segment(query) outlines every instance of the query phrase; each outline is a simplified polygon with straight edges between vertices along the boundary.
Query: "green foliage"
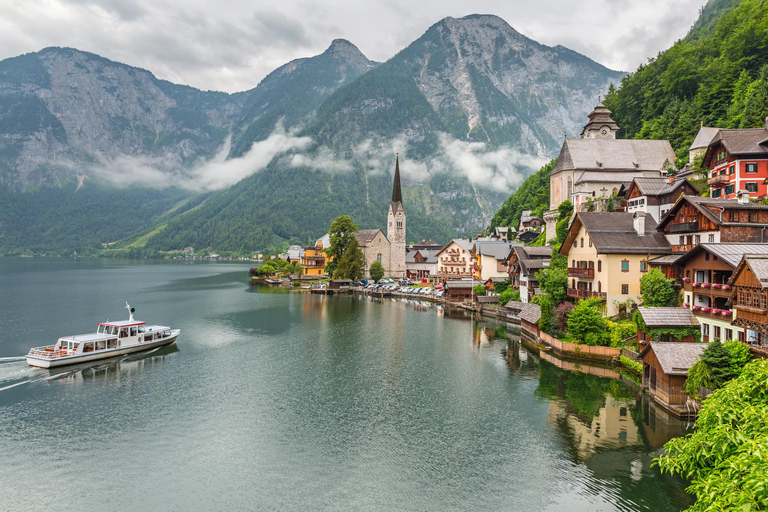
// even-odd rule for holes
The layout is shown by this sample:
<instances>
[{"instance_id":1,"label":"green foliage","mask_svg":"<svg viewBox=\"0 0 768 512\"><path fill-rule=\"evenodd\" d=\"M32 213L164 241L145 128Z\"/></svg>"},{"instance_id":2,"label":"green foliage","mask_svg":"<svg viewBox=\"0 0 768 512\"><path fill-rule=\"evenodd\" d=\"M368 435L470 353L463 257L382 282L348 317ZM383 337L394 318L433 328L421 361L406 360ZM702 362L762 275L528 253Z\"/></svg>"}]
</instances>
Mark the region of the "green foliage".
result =
<instances>
[{"instance_id":1,"label":"green foliage","mask_svg":"<svg viewBox=\"0 0 768 512\"><path fill-rule=\"evenodd\" d=\"M369 271L370 276L375 282L383 278L385 274L385 270L381 262L377 260L372 262Z\"/></svg>"},{"instance_id":2,"label":"green foliage","mask_svg":"<svg viewBox=\"0 0 768 512\"><path fill-rule=\"evenodd\" d=\"M502 282L495 283L494 286L494 292L495 292L500 295L501 294L507 290L509 286L509 283L507 279L506 281Z\"/></svg>"},{"instance_id":3,"label":"green foliage","mask_svg":"<svg viewBox=\"0 0 768 512\"><path fill-rule=\"evenodd\" d=\"M266 263L258 267L255 271L256 275L263 276L275 275L277 268L270 263Z\"/></svg>"},{"instance_id":4,"label":"green foliage","mask_svg":"<svg viewBox=\"0 0 768 512\"><path fill-rule=\"evenodd\" d=\"M610 346L613 347L620 348L625 346L624 341L625 340L637 334L637 325L631 321L625 321L621 322L609 322L610 328Z\"/></svg>"},{"instance_id":5,"label":"green foliage","mask_svg":"<svg viewBox=\"0 0 768 512\"><path fill-rule=\"evenodd\" d=\"M682 340L687 336L693 336L697 343L701 341L701 333L700 328L691 326L692 327L676 328L671 328L665 327L649 329L644 329L649 336L654 340L658 341L665 335L673 337L678 340Z\"/></svg>"},{"instance_id":6,"label":"green foliage","mask_svg":"<svg viewBox=\"0 0 768 512\"><path fill-rule=\"evenodd\" d=\"M481 296L486 294L486 289L484 285L483 284L479 284L474 286L472 290L474 295L477 296Z\"/></svg>"},{"instance_id":7,"label":"green foliage","mask_svg":"<svg viewBox=\"0 0 768 512\"><path fill-rule=\"evenodd\" d=\"M644 307L676 306L679 298L679 294L673 286L674 280L666 278L661 270L653 268L640 278L640 289Z\"/></svg>"},{"instance_id":8,"label":"green foliage","mask_svg":"<svg viewBox=\"0 0 768 512\"><path fill-rule=\"evenodd\" d=\"M665 453L655 460L662 472L679 475L690 480L691 484L687 490L696 497L696 502L688 512L719 511L756 511L768 509L768 385L768 360L758 360L748 364L741 375L707 397L697 418L695 431L687 436L670 440L665 446Z\"/></svg>"},{"instance_id":9,"label":"green foliage","mask_svg":"<svg viewBox=\"0 0 768 512\"><path fill-rule=\"evenodd\" d=\"M491 220L491 229L500 226L509 226L517 228L524 210L546 210L549 205L550 185L549 181L551 171L555 168L556 160L552 160L538 171L530 176L525 181L504 203Z\"/></svg>"},{"instance_id":10,"label":"green foliage","mask_svg":"<svg viewBox=\"0 0 768 512\"><path fill-rule=\"evenodd\" d=\"M510 301L520 301L520 291L517 289L513 289L509 288L502 292L499 297L499 301L502 306L506 305Z\"/></svg>"},{"instance_id":11,"label":"green foliage","mask_svg":"<svg viewBox=\"0 0 768 512\"><path fill-rule=\"evenodd\" d=\"M719 340L714 340L708 344L701 356L701 360L709 367L712 383L714 387L711 389L716 389L722 386L726 382L732 379L734 375L732 370L730 353Z\"/></svg>"},{"instance_id":12,"label":"green foliage","mask_svg":"<svg viewBox=\"0 0 768 512\"><path fill-rule=\"evenodd\" d=\"M552 302L555 307L562 303L567 298L568 279L567 270L564 268L554 268L550 267L541 270L536 273L536 277L539 282L541 290L550 296Z\"/></svg>"},{"instance_id":13,"label":"green foliage","mask_svg":"<svg viewBox=\"0 0 768 512\"><path fill-rule=\"evenodd\" d=\"M631 359L623 355L620 355L619 360L622 365L639 374L642 374L643 369L643 365L639 362Z\"/></svg>"},{"instance_id":14,"label":"green foliage","mask_svg":"<svg viewBox=\"0 0 768 512\"><path fill-rule=\"evenodd\" d=\"M700 398L699 393L700 388L705 388L712 389L715 387L712 380L711 374L711 370L707 364L704 361L700 360L689 368L686 380L684 386L685 392L691 397Z\"/></svg>"},{"instance_id":15,"label":"green foliage","mask_svg":"<svg viewBox=\"0 0 768 512\"><path fill-rule=\"evenodd\" d=\"M365 258L354 235L349 242L341 255L336 261L335 268L332 275L334 279L346 279L359 280L364 276L365 270ZM325 273L329 273L327 269Z\"/></svg>"},{"instance_id":16,"label":"green foliage","mask_svg":"<svg viewBox=\"0 0 768 512\"><path fill-rule=\"evenodd\" d=\"M570 314L574 307L572 303L565 301L558 305L554 312L555 318L555 323L559 332L562 333L566 332L568 327L568 318Z\"/></svg>"},{"instance_id":17,"label":"green foliage","mask_svg":"<svg viewBox=\"0 0 768 512\"><path fill-rule=\"evenodd\" d=\"M705 125L729 128L761 127L768 110L768 83L765 66L768 62L768 4L760 0L710 2L704 9L694 28L687 36L631 74L623 78L619 89L609 92L604 103L614 114L614 118L622 128L626 138L669 139L678 154L678 167L688 161L687 149L694 138L702 121Z\"/></svg>"},{"instance_id":18,"label":"green foliage","mask_svg":"<svg viewBox=\"0 0 768 512\"><path fill-rule=\"evenodd\" d=\"M551 333L554 319L554 307L549 296L547 295L535 295L530 302L540 306L541 314L538 326L544 332Z\"/></svg>"},{"instance_id":19,"label":"green foliage","mask_svg":"<svg viewBox=\"0 0 768 512\"><path fill-rule=\"evenodd\" d=\"M577 343L582 343L588 345L596 345L607 346L610 342L610 332L609 321L603 317L599 308L601 301L597 298L580 300L572 311L568 319L568 327L569 333L577 339Z\"/></svg>"},{"instance_id":20,"label":"green foliage","mask_svg":"<svg viewBox=\"0 0 768 512\"><path fill-rule=\"evenodd\" d=\"M731 363L731 374L735 377L741 374L745 366L753 359L753 355L750 349L745 344L735 340L729 340L723 344L725 348L729 352Z\"/></svg>"}]
</instances>

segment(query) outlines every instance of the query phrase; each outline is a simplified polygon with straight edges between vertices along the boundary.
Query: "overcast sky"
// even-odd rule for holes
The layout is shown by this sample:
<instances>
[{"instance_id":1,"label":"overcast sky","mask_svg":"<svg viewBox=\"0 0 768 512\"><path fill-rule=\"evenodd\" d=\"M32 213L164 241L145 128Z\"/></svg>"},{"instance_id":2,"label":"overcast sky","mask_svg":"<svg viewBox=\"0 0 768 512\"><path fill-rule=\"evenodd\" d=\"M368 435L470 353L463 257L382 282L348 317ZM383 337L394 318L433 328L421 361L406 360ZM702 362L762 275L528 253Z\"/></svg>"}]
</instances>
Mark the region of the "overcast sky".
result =
<instances>
[{"instance_id":1,"label":"overcast sky","mask_svg":"<svg viewBox=\"0 0 768 512\"><path fill-rule=\"evenodd\" d=\"M474 13L497 14L523 34L547 45L565 45L613 69L630 71L686 34L706 0L401 0L285 0L266 2L259 0L0 0L0 59L40 50L47 46L67 46L96 53L107 58L148 69L161 78L201 88L233 92L253 88L269 72L292 59L321 53L335 37L348 39L372 60L385 61L425 32L433 24L447 16L459 17Z\"/></svg>"}]
</instances>

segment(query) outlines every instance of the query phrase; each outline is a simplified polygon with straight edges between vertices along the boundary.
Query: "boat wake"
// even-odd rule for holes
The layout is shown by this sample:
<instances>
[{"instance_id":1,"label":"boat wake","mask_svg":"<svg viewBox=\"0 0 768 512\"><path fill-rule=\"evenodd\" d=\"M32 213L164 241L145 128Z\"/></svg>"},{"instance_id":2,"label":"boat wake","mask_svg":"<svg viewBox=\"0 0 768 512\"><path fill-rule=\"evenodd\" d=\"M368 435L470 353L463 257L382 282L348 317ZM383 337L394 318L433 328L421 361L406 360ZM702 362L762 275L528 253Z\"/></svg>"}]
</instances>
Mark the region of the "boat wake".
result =
<instances>
[{"instance_id":1,"label":"boat wake","mask_svg":"<svg viewBox=\"0 0 768 512\"><path fill-rule=\"evenodd\" d=\"M7 362L19 361L23 360L27 357L25 356L17 356L13 357L0 357L0 363Z\"/></svg>"}]
</instances>

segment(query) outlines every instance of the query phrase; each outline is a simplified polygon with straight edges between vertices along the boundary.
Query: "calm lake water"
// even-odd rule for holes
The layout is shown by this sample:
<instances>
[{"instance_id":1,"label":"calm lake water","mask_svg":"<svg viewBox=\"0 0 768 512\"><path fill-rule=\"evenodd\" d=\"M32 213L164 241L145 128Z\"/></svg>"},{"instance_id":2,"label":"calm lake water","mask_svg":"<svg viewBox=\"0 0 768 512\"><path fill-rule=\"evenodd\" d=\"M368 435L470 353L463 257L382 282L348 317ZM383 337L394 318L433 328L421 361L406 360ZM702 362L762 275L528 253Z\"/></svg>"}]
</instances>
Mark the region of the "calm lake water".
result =
<instances>
[{"instance_id":1,"label":"calm lake water","mask_svg":"<svg viewBox=\"0 0 768 512\"><path fill-rule=\"evenodd\" d=\"M688 425L670 418L638 395L636 387L611 377L611 370L588 367L569 372L570 365L521 346L514 327L501 322L475 321L415 302L258 291L247 286L247 266L230 264L128 264L120 262L0 259L0 510L371 510L674 511L690 505L681 480L660 475L649 463L669 438L684 433ZM32 346L52 343L61 335L90 332L98 321L124 319L126 298L140 319L183 329L177 345L154 353L56 371L31 369L19 358Z\"/></svg>"}]
</instances>

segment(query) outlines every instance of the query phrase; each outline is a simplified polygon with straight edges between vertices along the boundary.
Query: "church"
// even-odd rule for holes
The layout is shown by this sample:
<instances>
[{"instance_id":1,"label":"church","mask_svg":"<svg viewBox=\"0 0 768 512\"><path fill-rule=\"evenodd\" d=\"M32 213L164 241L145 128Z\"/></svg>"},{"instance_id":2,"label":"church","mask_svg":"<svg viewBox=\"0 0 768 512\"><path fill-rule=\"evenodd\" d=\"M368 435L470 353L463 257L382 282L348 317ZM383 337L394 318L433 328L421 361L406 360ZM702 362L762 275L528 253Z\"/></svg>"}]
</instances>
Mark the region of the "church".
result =
<instances>
[{"instance_id":1,"label":"church","mask_svg":"<svg viewBox=\"0 0 768 512\"><path fill-rule=\"evenodd\" d=\"M667 168L674 168L675 154L668 140L641 140L616 138L620 127L611 117L612 112L598 101L582 131L580 138L564 140L556 165L550 176L550 211L544 213L548 241L556 237L557 208L564 200L571 200L577 212L585 210L589 204L604 202L619 191L623 185L627 188L634 178L665 176Z\"/></svg>"},{"instance_id":2,"label":"church","mask_svg":"<svg viewBox=\"0 0 768 512\"><path fill-rule=\"evenodd\" d=\"M386 237L381 229L361 230L355 234L356 238L365 258L365 277L370 278L369 270L372 263L377 260L381 262L384 267L386 277L394 279L403 279L406 275L406 215L403 205L398 155L396 161L392 194L387 217L387 232Z\"/></svg>"}]
</instances>

